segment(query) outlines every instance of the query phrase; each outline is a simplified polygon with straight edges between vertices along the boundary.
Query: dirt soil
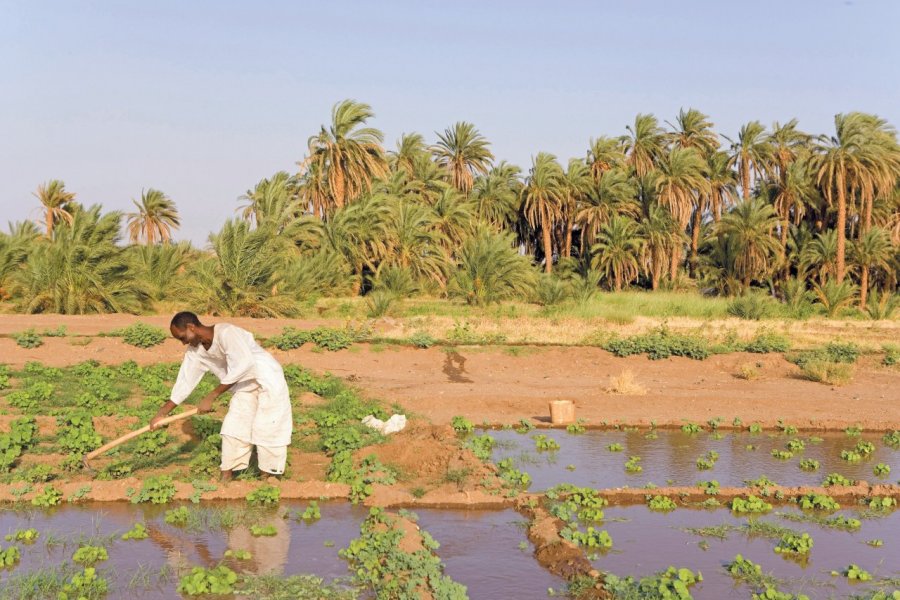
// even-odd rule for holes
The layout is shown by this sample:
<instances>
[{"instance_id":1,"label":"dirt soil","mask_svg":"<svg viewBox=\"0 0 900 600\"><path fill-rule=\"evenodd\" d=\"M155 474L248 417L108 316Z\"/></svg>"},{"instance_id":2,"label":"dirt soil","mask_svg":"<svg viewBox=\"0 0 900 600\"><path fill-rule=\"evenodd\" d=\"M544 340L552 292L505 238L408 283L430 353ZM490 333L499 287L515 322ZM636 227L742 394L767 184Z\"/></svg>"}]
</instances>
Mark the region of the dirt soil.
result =
<instances>
[{"instance_id":1,"label":"dirt soil","mask_svg":"<svg viewBox=\"0 0 900 600\"><path fill-rule=\"evenodd\" d=\"M881 366L873 356L860 359L851 383L838 387L804 380L798 368L778 354L765 355L741 353L714 356L702 362L678 357L654 361L642 356L618 358L598 348L557 346L525 347L435 347L425 350L401 346L359 344L338 352L322 352L308 346L292 351L272 351L282 363L298 363L319 372L330 372L359 386L366 394L399 404L408 414L420 415L435 424L448 424L454 415L464 415L475 423L512 424L524 418L540 423L549 421L548 401L559 399L575 401L577 418L585 419L590 426L619 424L679 426L686 420L701 422L721 416L727 424L737 415L744 423L757 422L773 427L779 419L805 429L840 429L856 423L871 431L900 428L900 369ZM114 365L130 359L142 364L179 361L184 351L179 342L171 340L148 350L126 345L119 337L93 337L136 321L133 316L0 315L0 335L33 327L39 332L65 324L70 337L45 338L42 347L29 350L19 348L11 337L0 338L0 361L18 367L35 360L54 366L64 366L91 359ZM286 323L300 328L335 324L323 321L228 319L261 335L277 334ZM624 395L611 392L612 380L630 370L636 385L645 389L643 395ZM751 381L735 376L747 366L760 375ZM164 327L168 317L156 316L139 319Z\"/></svg>"}]
</instances>

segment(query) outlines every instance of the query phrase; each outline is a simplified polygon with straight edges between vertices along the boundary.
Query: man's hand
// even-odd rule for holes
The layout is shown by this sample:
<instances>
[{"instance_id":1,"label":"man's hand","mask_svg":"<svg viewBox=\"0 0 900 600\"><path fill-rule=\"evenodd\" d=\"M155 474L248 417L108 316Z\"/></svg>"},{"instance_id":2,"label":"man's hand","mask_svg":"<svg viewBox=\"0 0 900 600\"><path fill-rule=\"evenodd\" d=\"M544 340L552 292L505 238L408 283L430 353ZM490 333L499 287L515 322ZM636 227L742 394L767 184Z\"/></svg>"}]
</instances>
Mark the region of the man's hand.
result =
<instances>
[{"instance_id":1,"label":"man's hand","mask_svg":"<svg viewBox=\"0 0 900 600\"><path fill-rule=\"evenodd\" d=\"M160 416L158 415L153 417L150 421L149 425L150 431L154 431L160 427L159 423L164 417L165 416Z\"/></svg>"},{"instance_id":2,"label":"man's hand","mask_svg":"<svg viewBox=\"0 0 900 600\"><path fill-rule=\"evenodd\" d=\"M150 420L149 427L151 431L157 430L161 427L159 423L162 420L177 406L171 400L162 405L154 417Z\"/></svg>"},{"instance_id":3,"label":"man's hand","mask_svg":"<svg viewBox=\"0 0 900 600\"><path fill-rule=\"evenodd\" d=\"M213 402L219 395L212 393L206 396L200 400L197 406L198 408L198 413L203 414L208 413L213 411Z\"/></svg>"}]
</instances>

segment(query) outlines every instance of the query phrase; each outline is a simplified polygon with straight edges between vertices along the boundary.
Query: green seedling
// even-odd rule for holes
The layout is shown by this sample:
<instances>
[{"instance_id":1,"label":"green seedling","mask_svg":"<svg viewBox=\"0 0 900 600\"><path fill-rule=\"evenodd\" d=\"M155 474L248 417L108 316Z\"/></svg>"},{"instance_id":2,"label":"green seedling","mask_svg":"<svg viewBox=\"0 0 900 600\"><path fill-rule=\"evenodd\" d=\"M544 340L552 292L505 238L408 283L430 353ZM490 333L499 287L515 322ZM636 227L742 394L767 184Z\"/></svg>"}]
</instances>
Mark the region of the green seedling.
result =
<instances>
[{"instance_id":1,"label":"green seedling","mask_svg":"<svg viewBox=\"0 0 900 600\"><path fill-rule=\"evenodd\" d=\"M247 503L253 506L270 506L278 504L280 497L280 489L270 485L264 485L250 492L246 498Z\"/></svg>"},{"instance_id":2,"label":"green seedling","mask_svg":"<svg viewBox=\"0 0 900 600\"><path fill-rule=\"evenodd\" d=\"M87 545L79 548L74 553L72 557L72 561L83 566L92 566L99 562L108 560L108 553L105 547L99 546L93 546Z\"/></svg>"},{"instance_id":3,"label":"green seedling","mask_svg":"<svg viewBox=\"0 0 900 600\"><path fill-rule=\"evenodd\" d=\"M775 548L775 552L780 554L803 555L807 555L813 546L813 539L805 532L800 535L790 534L785 534L778 543Z\"/></svg>"},{"instance_id":4,"label":"green seedling","mask_svg":"<svg viewBox=\"0 0 900 600\"><path fill-rule=\"evenodd\" d=\"M148 531L143 523L136 523L133 528L121 536L121 539L126 541L129 540L137 540L146 539L149 535Z\"/></svg>"},{"instance_id":5,"label":"green seedling","mask_svg":"<svg viewBox=\"0 0 900 600\"><path fill-rule=\"evenodd\" d=\"M818 460L808 458L800 461L799 468L806 471L813 471L818 470L820 464Z\"/></svg>"},{"instance_id":6,"label":"green seedling","mask_svg":"<svg viewBox=\"0 0 900 600\"><path fill-rule=\"evenodd\" d=\"M180 578L177 591L188 596L195 596L213 594L220 595L233 594L235 585L238 581L238 575L223 564L211 569L193 567L190 573Z\"/></svg>"},{"instance_id":7,"label":"green seedling","mask_svg":"<svg viewBox=\"0 0 900 600\"><path fill-rule=\"evenodd\" d=\"M874 466L873 471L874 475L878 477L886 477L890 475L891 470L890 466L884 463L879 463Z\"/></svg>"}]
</instances>

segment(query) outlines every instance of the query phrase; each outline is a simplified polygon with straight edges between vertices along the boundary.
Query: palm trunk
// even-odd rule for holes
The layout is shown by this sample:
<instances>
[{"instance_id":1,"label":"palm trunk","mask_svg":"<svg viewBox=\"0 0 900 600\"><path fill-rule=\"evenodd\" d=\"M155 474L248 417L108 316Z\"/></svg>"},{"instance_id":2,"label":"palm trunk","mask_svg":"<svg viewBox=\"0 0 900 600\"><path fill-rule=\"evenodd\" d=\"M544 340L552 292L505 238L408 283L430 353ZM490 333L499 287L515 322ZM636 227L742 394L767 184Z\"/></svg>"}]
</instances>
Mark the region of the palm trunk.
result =
<instances>
[{"instance_id":1,"label":"palm trunk","mask_svg":"<svg viewBox=\"0 0 900 600\"><path fill-rule=\"evenodd\" d=\"M690 273L693 278L696 273L698 262L698 251L700 232L702 221L701 206L699 203L694 215L692 227L690 263Z\"/></svg>"},{"instance_id":2,"label":"palm trunk","mask_svg":"<svg viewBox=\"0 0 900 600\"><path fill-rule=\"evenodd\" d=\"M873 199L868 199L864 201L864 216L862 226L860 229L858 237L861 237L869 231L871 227L872 214L873 206Z\"/></svg>"},{"instance_id":3,"label":"palm trunk","mask_svg":"<svg viewBox=\"0 0 900 600\"><path fill-rule=\"evenodd\" d=\"M566 224L566 231L564 247L564 251L563 255L567 258L571 256L572 241L573 231L573 223L567 219Z\"/></svg>"},{"instance_id":4,"label":"palm trunk","mask_svg":"<svg viewBox=\"0 0 900 600\"><path fill-rule=\"evenodd\" d=\"M860 290L860 310L864 311L866 309L867 299L868 286L869 272L869 267L864 265L861 269Z\"/></svg>"},{"instance_id":5,"label":"palm trunk","mask_svg":"<svg viewBox=\"0 0 900 600\"><path fill-rule=\"evenodd\" d=\"M742 156L741 161L742 188L743 196L743 200L748 200L750 195L750 189L749 191L750 183L749 160L746 156Z\"/></svg>"},{"instance_id":6,"label":"palm trunk","mask_svg":"<svg viewBox=\"0 0 900 600\"><path fill-rule=\"evenodd\" d=\"M652 291L656 291L658 289L661 276L662 266L662 261L655 251L651 256L651 287Z\"/></svg>"},{"instance_id":7,"label":"palm trunk","mask_svg":"<svg viewBox=\"0 0 900 600\"><path fill-rule=\"evenodd\" d=\"M545 220L542 224L543 243L545 256L545 272L549 274L552 272L552 244L550 224Z\"/></svg>"},{"instance_id":8,"label":"palm trunk","mask_svg":"<svg viewBox=\"0 0 900 600\"><path fill-rule=\"evenodd\" d=\"M678 269L680 261L681 249L680 245L676 244L672 250L672 260L670 266L670 279L673 289L675 284L677 276Z\"/></svg>"},{"instance_id":9,"label":"palm trunk","mask_svg":"<svg viewBox=\"0 0 900 600\"><path fill-rule=\"evenodd\" d=\"M52 238L53 224L53 216L52 209L48 208L46 214L46 234L48 239Z\"/></svg>"},{"instance_id":10,"label":"palm trunk","mask_svg":"<svg viewBox=\"0 0 900 600\"><path fill-rule=\"evenodd\" d=\"M789 274L789 265L787 258L786 247L787 243L788 221L786 216L782 221L781 225L780 240L781 247L780 254L780 258L782 262L782 279L786 281Z\"/></svg>"},{"instance_id":11,"label":"palm trunk","mask_svg":"<svg viewBox=\"0 0 900 600\"><path fill-rule=\"evenodd\" d=\"M837 227L837 246L836 269L836 279L839 284L843 281L845 269L846 231L846 193L843 173L838 170L837 182L838 188Z\"/></svg>"}]
</instances>

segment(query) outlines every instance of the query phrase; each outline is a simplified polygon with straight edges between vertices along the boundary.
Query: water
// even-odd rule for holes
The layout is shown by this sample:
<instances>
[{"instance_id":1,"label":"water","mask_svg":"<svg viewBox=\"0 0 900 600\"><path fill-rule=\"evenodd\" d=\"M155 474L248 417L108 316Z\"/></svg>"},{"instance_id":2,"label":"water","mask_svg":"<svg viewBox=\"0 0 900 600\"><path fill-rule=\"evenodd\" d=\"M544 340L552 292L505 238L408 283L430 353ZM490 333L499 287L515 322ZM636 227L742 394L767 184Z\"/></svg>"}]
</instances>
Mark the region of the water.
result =
<instances>
[{"instance_id":1,"label":"water","mask_svg":"<svg viewBox=\"0 0 900 600\"><path fill-rule=\"evenodd\" d=\"M681 527L702 527L726 524L739 526L748 521L724 509L710 510L679 509L671 513L657 513L644 506L610 507L605 510L606 523L602 526L613 538L613 549L596 557L593 563L597 569L621 575L645 576L672 566L701 570L704 582L690 588L695 599L749 598L752 590L745 585L736 584L724 568L738 553L760 565L764 571L786 581L779 590L806 593L811 598L846 598L872 588L867 584L850 584L846 578L830 576L831 570L842 571L853 562L870 572L875 580L900 576L900 512L888 513L881 518L863 520L861 528L854 532L831 529L812 523L797 523L778 516L775 512L798 514L798 510L785 508L757 518L811 534L814 543L807 561L803 564L773 552L777 539L751 536L743 532L730 532L726 540L700 536L682 531ZM876 548L868 546L865 541L874 538L883 539L884 546ZM842 510L833 514L860 517L856 511ZM707 541L708 549L701 548L701 540ZM900 588L896 583L890 590Z\"/></svg>"},{"instance_id":2,"label":"water","mask_svg":"<svg viewBox=\"0 0 900 600\"><path fill-rule=\"evenodd\" d=\"M499 442L493 453L493 461L512 457L515 466L532 476L531 491L542 491L562 483L568 483L595 488L641 487L648 483L659 485L693 486L699 481L717 480L723 487L745 485L744 481L756 479L763 475L783 486L819 485L827 474L836 472L855 480L895 482L900 475L900 453L883 444L880 435L865 434L854 437L841 433L805 433L790 436L779 434L722 433L719 440L709 433L687 434L677 430L658 430L656 439L646 439L646 431L590 431L576 436L560 430L536 430L524 435L508 429L487 432ZM854 464L841 459L841 450L853 448L860 440L871 441L877 450L868 457ZM775 459L771 454L772 449L784 450L788 441L795 438L805 441L805 448L788 460ZM560 451L536 452L533 436L543 433L560 444ZM696 460L710 450L720 455L712 470L698 470ZM629 456L641 456L642 473L626 473L624 466ZM891 475L886 478L875 478L872 467L882 461L891 467ZM799 462L806 458L819 460L819 470L809 472L799 469ZM615 453L606 448L611 444L620 444L624 450ZM821 442L809 442L814 435L823 438Z\"/></svg>"},{"instance_id":3,"label":"water","mask_svg":"<svg viewBox=\"0 0 900 600\"><path fill-rule=\"evenodd\" d=\"M527 540L525 529L527 522L520 514L511 509L499 511L460 511L425 509L416 509L420 526L429 531L442 545L436 551L446 566L445 573L457 581L467 586L470 598L498 598L539 599L547 598L547 589L551 587L558 589L565 587L565 581L540 567L532 556L534 548Z\"/></svg>"},{"instance_id":4,"label":"water","mask_svg":"<svg viewBox=\"0 0 900 600\"><path fill-rule=\"evenodd\" d=\"M109 598L175 598L179 571L194 566L212 567L219 563L226 550L250 550L252 560L226 563L236 570L256 574L289 575L312 574L329 581L350 576L347 564L337 553L359 534L359 528L369 509L335 501L320 504L321 519L308 524L295 518L307 503L283 501L276 510L258 511L246 524L273 525L278 532L274 537L251 537L247 526L238 525L229 529L216 525L224 511L243 511L245 503L213 503L190 507L191 513L202 518L197 526L175 527L164 523L164 510L175 506L158 507L123 503L91 503L64 506L48 511L7 509L0 512L0 536L33 526L41 535L33 545L19 544L23 560L12 570L0 571L0 597L15 593L15 580L33 572L67 563L81 542L106 546L110 559L97 565L99 574L110 582ZM514 511L461 511L427 509L418 511L421 526L439 542L438 556L446 563L446 574L468 587L471 598L546 598L548 587L563 588L566 582L544 570L532 557L533 547L526 540L523 517ZM143 540L122 541L119 537L137 522L144 522L151 536ZM12 544L0 540L4 549Z\"/></svg>"}]
</instances>

